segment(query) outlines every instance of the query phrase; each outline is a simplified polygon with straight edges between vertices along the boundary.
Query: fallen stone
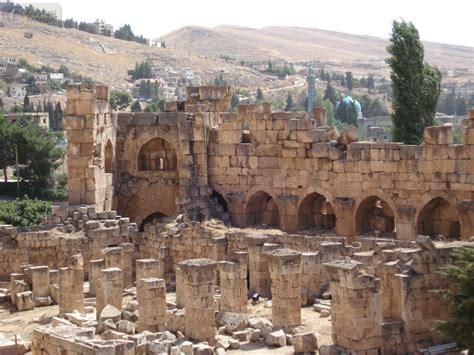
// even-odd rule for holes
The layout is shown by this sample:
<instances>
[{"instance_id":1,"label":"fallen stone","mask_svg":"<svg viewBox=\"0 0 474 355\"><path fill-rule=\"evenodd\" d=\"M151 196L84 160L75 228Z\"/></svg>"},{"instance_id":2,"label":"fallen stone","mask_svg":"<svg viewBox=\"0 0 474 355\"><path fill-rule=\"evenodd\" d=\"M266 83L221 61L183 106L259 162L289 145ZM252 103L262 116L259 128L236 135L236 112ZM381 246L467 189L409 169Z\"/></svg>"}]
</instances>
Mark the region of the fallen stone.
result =
<instances>
[{"instance_id":1,"label":"fallen stone","mask_svg":"<svg viewBox=\"0 0 474 355\"><path fill-rule=\"evenodd\" d=\"M322 309L320 312L320 318L326 318L330 316L330 310Z\"/></svg>"},{"instance_id":2,"label":"fallen stone","mask_svg":"<svg viewBox=\"0 0 474 355\"><path fill-rule=\"evenodd\" d=\"M305 333L301 334L297 334L293 336L293 346L295 353L312 352L316 352L318 349L318 344L317 340L316 335L315 333Z\"/></svg>"},{"instance_id":3,"label":"fallen stone","mask_svg":"<svg viewBox=\"0 0 474 355\"><path fill-rule=\"evenodd\" d=\"M118 322L121 318L121 311L117 309L117 308L113 306L108 304L103 309L100 315L99 321L104 321L110 319L114 322Z\"/></svg>"},{"instance_id":4,"label":"fallen stone","mask_svg":"<svg viewBox=\"0 0 474 355\"><path fill-rule=\"evenodd\" d=\"M281 347L286 346L286 336L283 330L280 329L280 330L269 333L264 336L265 339L265 343L269 346Z\"/></svg>"},{"instance_id":5,"label":"fallen stone","mask_svg":"<svg viewBox=\"0 0 474 355\"><path fill-rule=\"evenodd\" d=\"M257 342L261 340L262 336L262 334L260 330L258 329L254 329L251 333L250 337L250 341L255 342Z\"/></svg>"},{"instance_id":6,"label":"fallen stone","mask_svg":"<svg viewBox=\"0 0 474 355\"><path fill-rule=\"evenodd\" d=\"M271 322L266 319L262 318L250 318L248 324L249 327L260 330L262 335L263 336L264 336L269 333L273 330L273 326Z\"/></svg>"},{"instance_id":7,"label":"fallen stone","mask_svg":"<svg viewBox=\"0 0 474 355\"><path fill-rule=\"evenodd\" d=\"M216 323L218 327L224 326L226 331L230 334L234 333L234 332L243 330L246 328L248 320L248 316L242 313L224 312L218 312L216 315Z\"/></svg>"},{"instance_id":8,"label":"fallen stone","mask_svg":"<svg viewBox=\"0 0 474 355\"><path fill-rule=\"evenodd\" d=\"M232 334L232 338L241 341L239 342L244 342L249 340L249 336L250 334L248 330L244 330L242 331L237 331Z\"/></svg>"},{"instance_id":9,"label":"fallen stone","mask_svg":"<svg viewBox=\"0 0 474 355\"><path fill-rule=\"evenodd\" d=\"M133 334L135 333L135 327L134 323L131 322L126 320L119 320L121 321L117 322L117 328L119 332L121 332L132 335Z\"/></svg>"},{"instance_id":10,"label":"fallen stone","mask_svg":"<svg viewBox=\"0 0 474 355\"><path fill-rule=\"evenodd\" d=\"M238 340L234 339L229 339L229 344L231 349L240 349L240 342Z\"/></svg>"}]
</instances>

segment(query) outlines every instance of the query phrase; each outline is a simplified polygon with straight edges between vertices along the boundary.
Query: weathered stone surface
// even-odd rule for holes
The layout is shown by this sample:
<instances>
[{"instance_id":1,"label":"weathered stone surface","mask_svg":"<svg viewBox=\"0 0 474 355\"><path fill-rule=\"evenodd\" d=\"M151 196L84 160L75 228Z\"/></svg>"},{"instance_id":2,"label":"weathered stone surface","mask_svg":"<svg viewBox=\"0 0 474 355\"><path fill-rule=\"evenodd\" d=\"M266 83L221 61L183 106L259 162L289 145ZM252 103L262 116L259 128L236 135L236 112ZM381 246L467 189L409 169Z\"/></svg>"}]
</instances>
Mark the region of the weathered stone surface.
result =
<instances>
[{"instance_id":1,"label":"weathered stone surface","mask_svg":"<svg viewBox=\"0 0 474 355\"><path fill-rule=\"evenodd\" d=\"M302 334L295 334L293 337L293 346L295 353L304 352L316 352L318 349L318 345L317 338L315 333L304 333Z\"/></svg>"}]
</instances>

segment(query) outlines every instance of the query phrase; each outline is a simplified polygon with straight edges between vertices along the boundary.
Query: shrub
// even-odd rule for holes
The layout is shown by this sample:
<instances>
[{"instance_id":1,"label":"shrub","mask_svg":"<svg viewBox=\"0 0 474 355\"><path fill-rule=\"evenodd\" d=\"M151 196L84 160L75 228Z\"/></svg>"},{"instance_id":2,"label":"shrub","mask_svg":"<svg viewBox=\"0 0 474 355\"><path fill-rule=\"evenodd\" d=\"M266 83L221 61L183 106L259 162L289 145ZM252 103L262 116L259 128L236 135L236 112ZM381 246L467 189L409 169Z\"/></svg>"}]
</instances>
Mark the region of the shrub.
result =
<instances>
[{"instance_id":1,"label":"shrub","mask_svg":"<svg viewBox=\"0 0 474 355\"><path fill-rule=\"evenodd\" d=\"M23 198L10 201L0 201L0 221L7 224L11 224L18 227L34 226L39 224L51 210L51 202L35 199L31 199L25 196Z\"/></svg>"},{"instance_id":2,"label":"shrub","mask_svg":"<svg viewBox=\"0 0 474 355\"><path fill-rule=\"evenodd\" d=\"M464 247L455 250L452 254L454 258L454 264L442 267L439 273L453 284L451 289L436 290L449 305L450 320L440 323L437 328L447 338L455 340L461 348L468 348L471 355L474 351L474 248L468 247Z\"/></svg>"}]
</instances>

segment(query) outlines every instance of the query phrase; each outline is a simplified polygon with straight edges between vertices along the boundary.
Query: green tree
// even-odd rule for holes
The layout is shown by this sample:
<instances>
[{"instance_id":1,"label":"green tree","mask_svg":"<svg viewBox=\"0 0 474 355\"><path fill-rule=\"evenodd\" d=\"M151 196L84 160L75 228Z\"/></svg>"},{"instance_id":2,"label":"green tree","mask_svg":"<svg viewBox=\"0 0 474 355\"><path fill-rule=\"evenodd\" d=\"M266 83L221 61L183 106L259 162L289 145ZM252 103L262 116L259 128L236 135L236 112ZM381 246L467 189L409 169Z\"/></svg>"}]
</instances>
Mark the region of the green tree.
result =
<instances>
[{"instance_id":1,"label":"green tree","mask_svg":"<svg viewBox=\"0 0 474 355\"><path fill-rule=\"evenodd\" d=\"M354 103L352 102L348 103L342 100L341 100L337 106L336 105L336 110L335 115L336 119L342 122L342 123L351 124L358 126L357 119L358 116L356 108Z\"/></svg>"},{"instance_id":2,"label":"green tree","mask_svg":"<svg viewBox=\"0 0 474 355\"><path fill-rule=\"evenodd\" d=\"M324 97L325 100L329 100L332 104L335 104L337 101L337 97L336 92L334 88L329 81L326 86Z\"/></svg>"},{"instance_id":3,"label":"green tree","mask_svg":"<svg viewBox=\"0 0 474 355\"><path fill-rule=\"evenodd\" d=\"M393 140L408 144L419 144L422 140L424 128L434 123L436 107L440 92L441 72L437 69L424 62L424 53L423 46L420 40L418 31L412 23L394 21L389 45L387 49L391 57L387 61L391 69L391 74L393 94Z\"/></svg>"},{"instance_id":4,"label":"green tree","mask_svg":"<svg viewBox=\"0 0 474 355\"><path fill-rule=\"evenodd\" d=\"M352 72L348 71L345 74L345 78L346 86L350 92L351 91L353 90L353 77Z\"/></svg>"},{"instance_id":5,"label":"green tree","mask_svg":"<svg viewBox=\"0 0 474 355\"><path fill-rule=\"evenodd\" d=\"M448 289L436 290L440 295L449 305L449 311L451 316L450 320L443 322L438 326L438 330L449 339L454 339L461 348L467 348L470 354L474 354L474 248L469 247L465 247L454 250L452 254L454 261L453 265L445 266L441 268L440 273L446 280L451 282L453 286Z\"/></svg>"},{"instance_id":6,"label":"green tree","mask_svg":"<svg viewBox=\"0 0 474 355\"><path fill-rule=\"evenodd\" d=\"M115 110L123 110L130 105L131 101L131 95L128 93L124 91L116 90L112 90L110 96L110 104L112 109Z\"/></svg>"},{"instance_id":7,"label":"green tree","mask_svg":"<svg viewBox=\"0 0 474 355\"><path fill-rule=\"evenodd\" d=\"M256 96L257 102L262 102L264 100L264 96L261 88L260 87L257 89L257 93Z\"/></svg>"},{"instance_id":8,"label":"green tree","mask_svg":"<svg viewBox=\"0 0 474 355\"><path fill-rule=\"evenodd\" d=\"M134 112L141 112L141 106L139 100L135 100L131 107L131 111Z\"/></svg>"},{"instance_id":9,"label":"green tree","mask_svg":"<svg viewBox=\"0 0 474 355\"><path fill-rule=\"evenodd\" d=\"M458 97L456 101L456 115L459 116L465 116L467 113L467 99L464 97L458 96Z\"/></svg>"},{"instance_id":10,"label":"green tree","mask_svg":"<svg viewBox=\"0 0 474 355\"><path fill-rule=\"evenodd\" d=\"M13 132L18 126L8 124L5 119L1 114L0 116L0 161L2 168L4 176L5 183L8 181L7 170L8 167L13 165L15 161L14 146L12 143Z\"/></svg>"},{"instance_id":11,"label":"green tree","mask_svg":"<svg viewBox=\"0 0 474 355\"><path fill-rule=\"evenodd\" d=\"M367 87L369 90L369 91L375 88L374 76L375 75L371 74L368 76L367 83Z\"/></svg>"},{"instance_id":12,"label":"green tree","mask_svg":"<svg viewBox=\"0 0 474 355\"><path fill-rule=\"evenodd\" d=\"M286 105L285 106L284 111L288 111L287 112L292 110L295 104L294 103L291 93L288 93L286 101Z\"/></svg>"},{"instance_id":13,"label":"green tree","mask_svg":"<svg viewBox=\"0 0 474 355\"><path fill-rule=\"evenodd\" d=\"M32 107L32 103L31 105L28 95L25 95L23 102L23 112L31 112L33 111Z\"/></svg>"},{"instance_id":14,"label":"green tree","mask_svg":"<svg viewBox=\"0 0 474 355\"><path fill-rule=\"evenodd\" d=\"M346 83L345 82L345 78L343 75L340 80L340 85L343 87L345 87Z\"/></svg>"},{"instance_id":15,"label":"green tree","mask_svg":"<svg viewBox=\"0 0 474 355\"><path fill-rule=\"evenodd\" d=\"M239 103L239 94L238 96L235 92L232 96L231 101L231 111L233 112L235 111L237 106Z\"/></svg>"},{"instance_id":16,"label":"green tree","mask_svg":"<svg viewBox=\"0 0 474 355\"><path fill-rule=\"evenodd\" d=\"M12 201L0 201L0 222L13 225L19 227L34 226L40 224L49 213L51 213L51 202L28 198L28 196L24 196L23 198Z\"/></svg>"}]
</instances>

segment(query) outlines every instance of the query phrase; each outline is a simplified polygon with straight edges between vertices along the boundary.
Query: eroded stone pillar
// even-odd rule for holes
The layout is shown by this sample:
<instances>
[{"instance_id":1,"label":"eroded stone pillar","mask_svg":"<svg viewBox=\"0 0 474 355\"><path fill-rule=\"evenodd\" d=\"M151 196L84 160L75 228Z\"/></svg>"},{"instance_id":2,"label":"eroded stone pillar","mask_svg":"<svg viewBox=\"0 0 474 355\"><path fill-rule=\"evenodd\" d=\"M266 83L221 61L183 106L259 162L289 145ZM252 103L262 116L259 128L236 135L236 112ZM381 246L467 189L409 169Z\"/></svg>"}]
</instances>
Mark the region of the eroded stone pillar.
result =
<instances>
[{"instance_id":1,"label":"eroded stone pillar","mask_svg":"<svg viewBox=\"0 0 474 355\"><path fill-rule=\"evenodd\" d=\"M84 272L82 268L73 269L71 268L60 268L58 277L59 285L59 314L69 313L76 310L83 314L84 311L84 293L83 295Z\"/></svg>"},{"instance_id":2,"label":"eroded stone pillar","mask_svg":"<svg viewBox=\"0 0 474 355\"><path fill-rule=\"evenodd\" d=\"M208 259L191 259L179 263L179 267L182 271L185 295L184 299L185 309L185 336L195 340L203 341L208 340L214 337L216 333L214 295L214 283L217 264L215 261Z\"/></svg>"},{"instance_id":3,"label":"eroded stone pillar","mask_svg":"<svg viewBox=\"0 0 474 355\"><path fill-rule=\"evenodd\" d=\"M103 259L98 259L94 260L90 260L89 265L89 295L92 296L96 296L101 272L105 267L105 260Z\"/></svg>"},{"instance_id":4,"label":"eroded stone pillar","mask_svg":"<svg viewBox=\"0 0 474 355\"><path fill-rule=\"evenodd\" d=\"M185 290L184 289L184 281L182 272L181 268L177 267L176 266L175 273L175 302L178 307L184 307Z\"/></svg>"},{"instance_id":5,"label":"eroded stone pillar","mask_svg":"<svg viewBox=\"0 0 474 355\"><path fill-rule=\"evenodd\" d=\"M32 289L34 297L46 297L50 296L50 275L48 266L34 266L30 267L32 283Z\"/></svg>"},{"instance_id":6,"label":"eroded stone pillar","mask_svg":"<svg viewBox=\"0 0 474 355\"><path fill-rule=\"evenodd\" d=\"M331 283L332 302L331 303L332 337L334 344L356 353L380 353L383 345L382 328L382 310L380 286L380 280L364 272L362 263L352 260L347 261L337 260L325 264Z\"/></svg>"},{"instance_id":7,"label":"eroded stone pillar","mask_svg":"<svg viewBox=\"0 0 474 355\"><path fill-rule=\"evenodd\" d=\"M258 292L262 297L269 298L271 295L271 280L268 265L268 257L267 253L279 247L277 246L279 245L266 243L268 237L262 234L255 234L246 236L247 245L248 245L249 260L248 264L250 287L251 292Z\"/></svg>"},{"instance_id":8,"label":"eroded stone pillar","mask_svg":"<svg viewBox=\"0 0 474 355\"><path fill-rule=\"evenodd\" d=\"M138 286L139 280L146 278L163 278L162 272L162 261L154 259L148 258L150 259L140 259L136 260L136 282Z\"/></svg>"},{"instance_id":9,"label":"eroded stone pillar","mask_svg":"<svg viewBox=\"0 0 474 355\"><path fill-rule=\"evenodd\" d=\"M108 268L101 271L101 273L98 285L96 301L96 305L97 319L99 319L101 312L105 306L109 304L115 307L120 310L122 309L122 299L123 281L123 277L121 269L117 268Z\"/></svg>"},{"instance_id":10,"label":"eroded stone pillar","mask_svg":"<svg viewBox=\"0 0 474 355\"><path fill-rule=\"evenodd\" d=\"M123 249L120 247L108 247L103 249L102 248L102 253L104 256L105 264L105 268L118 268L122 270L123 270L124 265L123 264L124 255L123 254Z\"/></svg>"},{"instance_id":11,"label":"eroded stone pillar","mask_svg":"<svg viewBox=\"0 0 474 355\"><path fill-rule=\"evenodd\" d=\"M247 313L247 269L245 264L234 262L220 261L218 264L220 283L220 290L221 294L220 303L220 311L242 313Z\"/></svg>"},{"instance_id":12,"label":"eroded stone pillar","mask_svg":"<svg viewBox=\"0 0 474 355\"><path fill-rule=\"evenodd\" d=\"M301 264L301 252L296 251L289 249L278 249L271 253L270 257L269 268L272 281L271 289L272 299L272 322L275 327L288 328L301 324L301 295L300 286Z\"/></svg>"},{"instance_id":13,"label":"eroded stone pillar","mask_svg":"<svg viewBox=\"0 0 474 355\"><path fill-rule=\"evenodd\" d=\"M119 245L121 246L123 253L123 270L122 268L123 276L123 286L125 289L133 287L133 254L135 250L134 244L130 243L123 243Z\"/></svg>"},{"instance_id":14,"label":"eroded stone pillar","mask_svg":"<svg viewBox=\"0 0 474 355\"><path fill-rule=\"evenodd\" d=\"M166 324L166 288L164 279L152 278L142 278L137 281L137 294L139 317L138 331L143 331L145 330L153 332L163 331Z\"/></svg>"}]
</instances>

